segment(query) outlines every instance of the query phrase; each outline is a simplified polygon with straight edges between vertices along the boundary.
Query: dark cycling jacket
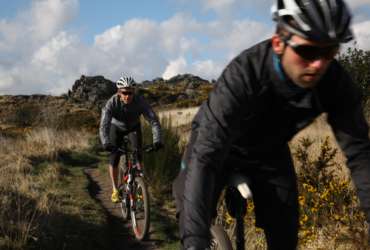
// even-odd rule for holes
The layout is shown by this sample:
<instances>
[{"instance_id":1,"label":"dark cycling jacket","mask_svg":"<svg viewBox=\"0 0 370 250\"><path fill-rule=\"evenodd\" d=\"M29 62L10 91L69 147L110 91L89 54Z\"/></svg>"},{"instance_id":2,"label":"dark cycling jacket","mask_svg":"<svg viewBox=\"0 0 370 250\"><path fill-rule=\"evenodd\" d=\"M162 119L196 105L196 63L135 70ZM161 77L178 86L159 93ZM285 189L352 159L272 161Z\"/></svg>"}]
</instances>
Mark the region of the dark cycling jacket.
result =
<instances>
[{"instance_id":1,"label":"dark cycling jacket","mask_svg":"<svg viewBox=\"0 0 370 250\"><path fill-rule=\"evenodd\" d=\"M135 94L133 100L130 104L126 104L122 102L117 94L115 94L108 100L106 104L103 108L101 117L99 133L102 144L105 144L109 142L109 130L112 123L122 131L127 132L131 131L140 125L140 116L143 115L145 119L149 122L152 127L153 142L161 142L161 129L159 121L155 113L152 109L150 105L145 101L143 97L136 95Z\"/></svg>"},{"instance_id":2,"label":"dark cycling jacket","mask_svg":"<svg viewBox=\"0 0 370 250\"><path fill-rule=\"evenodd\" d=\"M330 124L336 137L348 160L347 164L351 172L362 206L370 223L370 144L368 136L368 126L362 112L360 92L355 86L349 76L335 59L332 63L318 84L314 89L303 89L288 80L281 68L279 60L271 48L271 41L267 40L243 52L229 63L218 80L207 101L203 103L193 122L193 133L197 134L196 140L189 149L191 154L186 176L183 207L184 219L183 234L182 239L187 246L195 246L204 247L209 233L209 215L215 187L216 175L223 170L225 159L231 155L236 155L241 158L247 158L251 155L256 155L263 159L285 147L287 143L295 134L313 121L319 114L326 112ZM286 170L277 163L276 169L269 169L269 172L283 175Z\"/></svg>"}]
</instances>

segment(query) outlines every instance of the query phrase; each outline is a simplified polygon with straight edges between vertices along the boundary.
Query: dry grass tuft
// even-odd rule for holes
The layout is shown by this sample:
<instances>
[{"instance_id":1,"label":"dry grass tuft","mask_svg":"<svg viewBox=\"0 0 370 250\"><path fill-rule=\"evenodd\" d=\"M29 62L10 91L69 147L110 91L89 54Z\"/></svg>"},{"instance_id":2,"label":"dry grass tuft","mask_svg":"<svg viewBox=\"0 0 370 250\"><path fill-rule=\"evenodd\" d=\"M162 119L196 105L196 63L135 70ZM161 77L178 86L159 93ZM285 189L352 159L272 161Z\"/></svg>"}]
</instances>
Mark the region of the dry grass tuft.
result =
<instances>
[{"instance_id":1,"label":"dry grass tuft","mask_svg":"<svg viewBox=\"0 0 370 250\"><path fill-rule=\"evenodd\" d=\"M58 185L61 176L60 167L57 163L53 162L61 151L82 149L88 147L88 143L89 134L79 131L77 136L76 131L58 131L46 128L31 131L26 134L24 139L12 139L0 137L0 201L1 205L0 216L0 249L24 249L39 240L40 231L42 226L47 223L49 215L59 209L59 200L56 198L62 194ZM37 165L39 159L52 162L43 168Z\"/></svg>"}]
</instances>

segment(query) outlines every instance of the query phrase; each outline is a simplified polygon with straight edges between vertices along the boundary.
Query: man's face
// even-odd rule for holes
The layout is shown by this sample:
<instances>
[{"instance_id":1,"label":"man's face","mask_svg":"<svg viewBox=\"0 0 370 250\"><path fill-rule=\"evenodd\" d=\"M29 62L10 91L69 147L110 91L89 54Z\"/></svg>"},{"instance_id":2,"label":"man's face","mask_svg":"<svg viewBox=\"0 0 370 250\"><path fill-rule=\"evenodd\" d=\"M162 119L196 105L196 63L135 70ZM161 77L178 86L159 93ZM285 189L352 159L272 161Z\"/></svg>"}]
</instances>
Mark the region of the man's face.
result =
<instances>
[{"instance_id":1,"label":"man's face","mask_svg":"<svg viewBox=\"0 0 370 250\"><path fill-rule=\"evenodd\" d=\"M118 94L120 98L121 101L126 104L130 104L132 102L134 93L134 89L132 88L120 88L122 89L118 89Z\"/></svg>"},{"instance_id":2,"label":"man's face","mask_svg":"<svg viewBox=\"0 0 370 250\"><path fill-rule=\"evenodd\" d=\"M280 52L281 58L281 63L284 70L290 79L299 86L305 88L314 88L324 74L336 54L337 54L339 47L338 45L324 44L307 40L296 35L294 35L287 41L282 41L281 38L275 38L281 40L283 48ZM274 48L275 52L278 51Z\"/></svg>"}]
</instances>

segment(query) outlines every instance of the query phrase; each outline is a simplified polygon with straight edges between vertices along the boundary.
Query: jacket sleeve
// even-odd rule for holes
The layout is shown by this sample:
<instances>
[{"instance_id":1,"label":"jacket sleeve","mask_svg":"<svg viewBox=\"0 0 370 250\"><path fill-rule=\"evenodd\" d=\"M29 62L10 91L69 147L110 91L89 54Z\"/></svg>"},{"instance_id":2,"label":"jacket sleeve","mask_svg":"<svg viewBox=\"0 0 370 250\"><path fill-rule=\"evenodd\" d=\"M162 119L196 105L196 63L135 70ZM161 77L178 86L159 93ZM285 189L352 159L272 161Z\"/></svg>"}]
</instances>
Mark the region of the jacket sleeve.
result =
<instances>
[{"instance_id":1,"label":"jacket sleeve","mask_svg":"<svg viewBox=\"0 0 370 250\"><path fill-rule=\"evenodd\" d=\"M241 117L248 111L248 102L249 90L248 85L250 81L249 77L245 72L245 65L241 65L239 61L233 60L226 68L218 80L215 87L211 92L207 101L202 104L201 110L202 114L198 114L199 120L198 136L193 146L185 180L183 211L183 225L180 231L182 240L185 248L192 246L203 248L208 247L209 235L209 229L211 221L211 216L214 210L212 203L215 198L216 179L220 178L219 174L224 161L230 149L232 141L239 136L240 132Z\"/></svg>"},{"instance_id":2,"label":"jacket sleeve","mask_svg":"<svg viewBox=\"0 0 370 250\"><path fill-rule=\"evenodd\" d=\"M152 128L153 142L154 143L158 142L162 142L161 127L158 117L149 104L141 97L142 113L145 119L148 121Z\"/></svg>"},{"instance_id":3,"label":"jacket sleeve","mask_svg":"<svg viewBox=\"0 0 370 250\"><path fill-rule=\"evenodd\" d=\"M102 108L100 124L99 131L100 138L101 142L103 145L107 143L109 143L109 133L111 124L112 116L112 99L111 99L107 101L106 105Z\"/></svg>"},{"instance_id":4,"label":"jacket sleeve","mask_svg":"<svg viewBox=\"0 0 370 250\"><path fill-rule=\"evenodd\" d=\"M367 217L367 221L370 226L370 143L368 135L369 129L363 113L361 97L359 90L350 84L342 88L338 97L336 107L334 111L328 113L328 120L332 127L335 135L340 146L343 150L347 158L347 165L351 172L351 175L357 190L361 206ZM346 81L352 83L348 76Z\"/></svg>"}]
</instances>

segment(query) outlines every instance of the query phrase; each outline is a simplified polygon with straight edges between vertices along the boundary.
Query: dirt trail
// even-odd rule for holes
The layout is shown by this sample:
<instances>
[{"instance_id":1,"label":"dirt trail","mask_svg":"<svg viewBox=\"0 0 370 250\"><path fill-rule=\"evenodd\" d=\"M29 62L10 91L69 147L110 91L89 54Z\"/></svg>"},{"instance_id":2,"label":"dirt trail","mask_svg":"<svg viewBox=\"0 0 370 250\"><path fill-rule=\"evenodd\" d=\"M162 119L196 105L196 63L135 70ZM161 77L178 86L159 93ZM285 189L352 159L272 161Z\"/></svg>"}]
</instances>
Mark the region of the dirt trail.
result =
<instances>
[{"instance_id":1,"label":"dirt trail","mask_svg":"<svg viewBox=\"0 0 370 250\"><path fill-rule=\"evenodd\" d=\"M157 245L158 241L150 239L150 235L152 232L152 228L150 228L149 235L149 240L142 242L138 242L133 235L130 227L130 223L122 220L120 208L119 204L115 204L110 201L111 187L109 179L107 175L103 175L98 169L94 168L90 168L85 170L85 172L90 182L89 187L89 191L93 198L100 202L106 212L108 216L108 221L110 230L111 240L110 238L111 243L110 250L151 250L158 249Z\"/></svg>"}]
</instances>

